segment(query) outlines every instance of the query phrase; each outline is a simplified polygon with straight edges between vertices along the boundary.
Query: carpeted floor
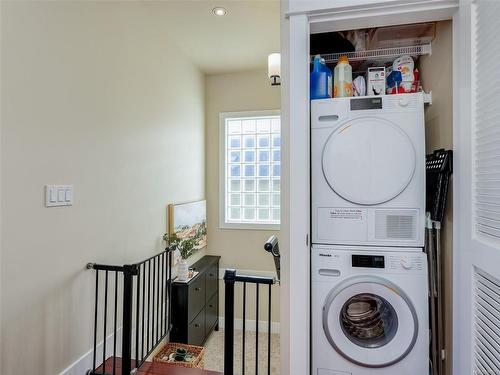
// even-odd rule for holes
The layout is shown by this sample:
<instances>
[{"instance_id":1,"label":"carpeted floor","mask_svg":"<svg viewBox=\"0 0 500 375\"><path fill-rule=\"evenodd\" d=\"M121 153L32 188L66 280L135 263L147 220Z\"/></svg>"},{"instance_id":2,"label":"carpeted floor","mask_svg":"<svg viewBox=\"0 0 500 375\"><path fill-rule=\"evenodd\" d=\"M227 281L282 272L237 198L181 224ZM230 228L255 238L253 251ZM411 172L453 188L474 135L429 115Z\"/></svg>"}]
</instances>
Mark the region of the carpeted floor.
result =
<instances>
[{"instance_id":1,"label":"carpeted floor","mask_svg":"<svg viewBox=\"0 0 500 375\"><path fill-rule=\"evenodd\" d=\"M223 372L224 354L223 355L224 345L224 332L222 329L217 332L213 332L205 344L205 369ZM245 337L245 375L255 375L255 332L247 331ZM267 333L259 333L258 349L258 359L259 367L258 374L267 375L268 373L267 357L268 352ZM271 334L271 375L279 375L280 359L279 355L280 347L279 334ZM235 374L241 374L242 366L242 330L235 330L234 365Z\"/></svg>"}]
</instances>

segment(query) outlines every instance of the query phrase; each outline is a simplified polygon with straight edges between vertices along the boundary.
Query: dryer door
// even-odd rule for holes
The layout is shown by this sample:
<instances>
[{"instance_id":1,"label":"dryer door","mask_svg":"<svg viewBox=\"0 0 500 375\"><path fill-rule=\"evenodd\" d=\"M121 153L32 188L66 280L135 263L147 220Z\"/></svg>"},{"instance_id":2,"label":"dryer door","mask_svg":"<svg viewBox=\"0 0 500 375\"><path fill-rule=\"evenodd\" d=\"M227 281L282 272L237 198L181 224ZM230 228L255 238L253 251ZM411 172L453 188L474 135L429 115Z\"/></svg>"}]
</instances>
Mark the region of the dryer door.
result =
<instances>
[{"instance_id":1,"label":"dryer door","mask_svg":"<svg viewBox=\"0 0 500 375\"><path fill-rule=\"evenodd\" d=\"M418 321L414 307L403 291L389 281L378 277L370 277L366 276L347 279L330 292L323 308L323 328L328 341L338 353L353 363L366 367L377 368L389 366L398 362L405 358L412 349L418 336Z\"/></svg>"},{"instance_id":2,"label":"dryer door","mask_svg":"<svg viewBox=\"0 0 500 375\"><path fill-rule=\"evenodd\" d=\"M374 205L389 201L401 193L409 184L414 174L416 157L413 145L407 134L396 125L384 119L373 117L360 117L346 122L331 134L325 144L322 157L322 166L324 175L331 188L344 199L353 203L363 205Z\"/></svg>"}]
</instances>

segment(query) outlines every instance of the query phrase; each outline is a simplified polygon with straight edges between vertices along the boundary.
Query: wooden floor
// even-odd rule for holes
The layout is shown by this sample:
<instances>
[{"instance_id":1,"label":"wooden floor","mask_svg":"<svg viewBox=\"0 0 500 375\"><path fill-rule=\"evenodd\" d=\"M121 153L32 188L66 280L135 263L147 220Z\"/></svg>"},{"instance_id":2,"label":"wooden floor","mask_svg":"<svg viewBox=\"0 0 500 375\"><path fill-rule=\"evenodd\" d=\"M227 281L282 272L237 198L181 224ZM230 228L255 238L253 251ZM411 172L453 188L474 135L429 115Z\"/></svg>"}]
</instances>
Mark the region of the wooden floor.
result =
<instances>
[{"instance_id":1,"label":"wooden floor","mask_svg":"<svg viewBox=\"0 0 500 375\"><path fill-rule=\"evenodd\" d=\"M145 362L141 367L137 373L137 375L223 375L223 373L208 370L184 368L184 367L166 364L155 362ZM105 374L113 374L113 358L109 358L105 364ZM121 375L121 358L116 358L116 375ZM97 371L98 373L102 372L102 365Z\"/></svg>"}]
</instances>

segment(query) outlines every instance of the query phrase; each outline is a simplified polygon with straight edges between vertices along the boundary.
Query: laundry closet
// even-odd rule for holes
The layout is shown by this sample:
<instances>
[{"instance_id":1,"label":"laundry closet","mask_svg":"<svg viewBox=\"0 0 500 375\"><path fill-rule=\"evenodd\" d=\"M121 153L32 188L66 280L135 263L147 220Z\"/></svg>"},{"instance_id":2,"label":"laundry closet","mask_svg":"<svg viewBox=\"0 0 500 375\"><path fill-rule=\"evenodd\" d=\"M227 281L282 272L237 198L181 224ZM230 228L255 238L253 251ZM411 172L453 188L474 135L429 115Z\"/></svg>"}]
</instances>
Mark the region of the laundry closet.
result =
<instances>
[{"instance_id":1,"label":"laundry closet","mask_svg":"<svg viewBox=\"0 0 500 375\"><path fill-rule=\"evenodd\" d=\"M383 0L289 1L284 10L283 88L284 212L289 216L283 245L289 248L289 259L283 256L284 290L290 290L283 309L289 308L290 337L310 335L309 343L290 341L289 374L310 373L316 375L356 375L499 374L500 332L494 332L500 307L491 302L500 295L500 274L491 262L500 260L498 248L500 203L496 186L500 172L497 161L500 149L494 99L499 82L485 73L488 66L498 66L500 55L493 37L500 27L498 3L485 1L411 1ZM428 184L446 184L438 200ZM307 351L307 369L296 356ZM306 298L311 301L309 311L301 305ZM435 172L443 168L446 179ZM394 154L401 156L397 161L389 158Z\"/></svg>"},{"instance_id":2,"label":"laundry closet","mask_svg":"<svg viewBox=\"0 0 500 375\"><path fill-rule=\"evenodd\" d=\"M429 177L426 185L426 155L442 149L449 149L428 157L427 168L446 155L451 168L452 128L451 20L310 34L310 49L312 65L310 80L311 141L311 351L312 373L316 375L348 374L359 375L371 374L398 375L410 368L416 374L445 374L446 344L444 335L452 329L443 325L451 320L450 310L444 313L442 307L450 305L451 285L450 258L442 258L442 247L437 256L435 230L425 212L433 210L433 199L426 200L426 192L432 199L438 192ZM441 226L446 232L445 240L451 239L453 221L449 220ZM449 257L453 249L447 241L443 252ZM439 194L448 196L447 188ZM447 304L442 299L444 294L449 299Z\"/></svg>"}]
</instances>

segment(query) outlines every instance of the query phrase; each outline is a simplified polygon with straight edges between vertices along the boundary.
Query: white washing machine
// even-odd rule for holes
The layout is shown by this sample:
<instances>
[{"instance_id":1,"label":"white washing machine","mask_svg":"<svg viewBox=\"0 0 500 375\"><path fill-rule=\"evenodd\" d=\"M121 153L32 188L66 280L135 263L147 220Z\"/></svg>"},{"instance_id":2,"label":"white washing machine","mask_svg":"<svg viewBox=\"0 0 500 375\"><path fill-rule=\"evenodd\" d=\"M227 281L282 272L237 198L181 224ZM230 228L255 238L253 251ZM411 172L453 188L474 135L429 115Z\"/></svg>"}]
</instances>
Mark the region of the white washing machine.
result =
<instances>
[{"instance_id":1,"label":"white washing machine","mask_svg":"<svg viewBox=\"0 0 500 375\"><path fill-rule=\"evenodd\" d=\"M424 245L425 205L425 130L423 97L421 93L371 97L316 100L311 102L311 147L313 244L341 244L410 247L420 247Z\"/></svg>"},{"instance_id":2,"label":"white washing machine","mask_svg":"<svg viewBox=\"0 0 500 375\"><path fill-rule=\"evenodd\" d=\"M313 245L312 258L312 375L429 375L428 350L429 341L428 322L427 264L425 255L421 249L416 248L401 252L394 248L356 247Z\"/></svg>"}]
</instances>

